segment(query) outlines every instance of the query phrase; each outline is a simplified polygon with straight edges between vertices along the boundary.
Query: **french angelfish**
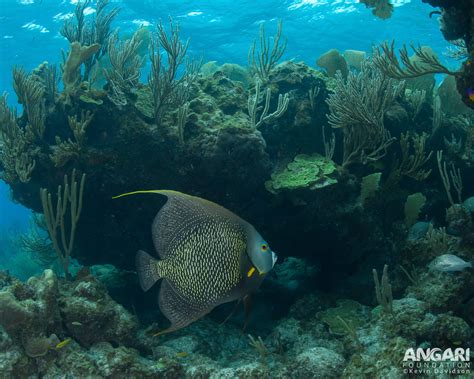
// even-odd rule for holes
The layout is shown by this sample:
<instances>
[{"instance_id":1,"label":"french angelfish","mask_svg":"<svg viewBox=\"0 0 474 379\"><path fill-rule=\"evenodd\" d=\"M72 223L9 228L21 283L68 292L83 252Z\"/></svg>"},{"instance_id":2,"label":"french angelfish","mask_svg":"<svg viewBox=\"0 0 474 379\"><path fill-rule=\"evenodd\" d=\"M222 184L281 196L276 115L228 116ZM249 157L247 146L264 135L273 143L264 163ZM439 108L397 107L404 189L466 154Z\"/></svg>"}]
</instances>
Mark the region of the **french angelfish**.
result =
<instances>
[{"instance_id":1,"label":"french angelfish","mask_svg":"<svg viewBox=\"0 0 474 379\"><path fill-rule=\"evenodd\" d=\"M167 201L157 214L152 225L152 236L155 249L161 259L156 259L143 251L137 251L136 264L141 286L144 291L149 290L158 280L162 280L158 300L160 309L170 322L171 326L157 334L167 333L183 328L207 314L215 307L220 304L244 298L259 287L265 276L273 267L278 258L266 242L253 226L230 211L210 201L178 192L167 190L133 191L116 197L145 193L154 193L166 196Z\"/></svg>"}]
</instances>

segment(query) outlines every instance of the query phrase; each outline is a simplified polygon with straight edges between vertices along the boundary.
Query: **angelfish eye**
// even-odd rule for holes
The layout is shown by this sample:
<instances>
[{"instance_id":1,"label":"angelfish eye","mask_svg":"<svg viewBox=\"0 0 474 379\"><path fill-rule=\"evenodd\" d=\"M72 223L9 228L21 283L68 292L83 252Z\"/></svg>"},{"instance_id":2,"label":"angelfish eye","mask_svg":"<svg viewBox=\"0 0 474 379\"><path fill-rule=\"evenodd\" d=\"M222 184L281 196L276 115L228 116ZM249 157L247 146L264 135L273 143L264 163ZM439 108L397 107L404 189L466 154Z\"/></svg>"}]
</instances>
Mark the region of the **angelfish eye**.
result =
<instances>
[{"instance_id":1,"label":"angelfish eye","mask_svg":"<svg viewBox=\"0 0 474 379\"><path fill-rule=\"evenodd\" d=\"M261 249L263 252L267 251L268 249L268 245L266 244L262 244Z\"/></svg>"}]
</instances>

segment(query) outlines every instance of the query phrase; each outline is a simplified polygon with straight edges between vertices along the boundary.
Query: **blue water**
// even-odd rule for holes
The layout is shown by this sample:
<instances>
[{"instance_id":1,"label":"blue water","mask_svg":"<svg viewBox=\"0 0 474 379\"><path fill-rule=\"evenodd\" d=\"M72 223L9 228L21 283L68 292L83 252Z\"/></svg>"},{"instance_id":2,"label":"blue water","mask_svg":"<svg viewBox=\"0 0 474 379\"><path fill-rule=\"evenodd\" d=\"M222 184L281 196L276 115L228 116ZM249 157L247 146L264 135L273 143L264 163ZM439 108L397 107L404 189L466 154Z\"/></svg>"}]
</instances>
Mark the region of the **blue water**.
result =
<instances>
[{"instance_id":1,"label":"blue water","mask_svg":"<svg viewBox=\"0 0 474 379\"><path fill-rule=\"evenodd\" d=\"M351 49L370 51L372 45L395 37L397 44L414 42L422 45L429 44L440 54L448 47L441 35L436 17L429 19L429 13L434 9L420 1L395 0L396 9L392 18L385 20L376 19L367 8L356 0L281 0L235 1L223 0L201 1L151 0L142 1L129 0L125 1L113 1L113 5L119 6L121 11L114 24L124 33L133 31L140 25L150 25L159 20L167 21L168 15L180 23L183 38L191 38L190 56L203 56L205 61L214 60L220 63L231 62L246 65L248 48L258 33L258 25L266 21L269 34L274 32L277 19L283 20L285 34L288 39L288 46L284 59L302 60L313 66L318 56L333 47L340 50ZM59 34L64 18L72 16L76 1L38 0L0 0L0 90L10 92L9 103L14 106L17 102L12 89L11 70L14 64L23 66L30 71L43 61L60 62L61 49L67 49L67 41ZM23 230L26 226L29 212L22 207L11 202L8 189L0 180L0 230Z\"/></svg>"}]
</instances>

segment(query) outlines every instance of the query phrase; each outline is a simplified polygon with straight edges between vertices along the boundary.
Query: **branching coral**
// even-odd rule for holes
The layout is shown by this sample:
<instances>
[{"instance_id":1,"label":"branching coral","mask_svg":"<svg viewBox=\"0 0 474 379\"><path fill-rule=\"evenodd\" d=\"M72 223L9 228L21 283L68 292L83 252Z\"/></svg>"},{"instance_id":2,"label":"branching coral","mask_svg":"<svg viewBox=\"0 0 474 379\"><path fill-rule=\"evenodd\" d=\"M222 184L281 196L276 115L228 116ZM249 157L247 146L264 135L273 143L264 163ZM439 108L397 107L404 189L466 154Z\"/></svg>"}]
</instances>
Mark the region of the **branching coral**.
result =
<instances>
[{"instance_id":1,"label":"branching coral","mask_svg":"<svg viewBox=\"0 0 474 379\"><path fill-rule=\"evenodd\" d=\"M45 120L44 89L43 85L31 75L28 75L23 68L13 67L13 86L18 98L19 103L23 105L25 110L29 126L31 130L37 138L41 139L45 130Z\"/></svg>"},{"instance_id":2,"label":"branching coral","mask_svg":"<svg viewBox=\"0 0 474 379\"><path fill-rule=\"evenodd\" d=\"M448 200L453 207L455 204L451 194L451 185L453 186L457 194L458 203L461 204L462 202L462 188L463 190L462 181L461 171L452 164L450 170L447 169L446 161L443 161L443 151L437 151L437 162L438 168L445 190Z\"/></svg>"},{"instance_id":3,"label":"branching coral","mask_svg":"<svg viewBox=\"0 0 474 379\"><path fill-rule=\"evenodd\" d=\"M56 167L62 167L71 159L79 157L79 156L85 145L86 139L86 131L93 117L92 113L88 111L86 112L82 111L80 120L75 116L68 116L68 122L73 134L74 140L70 139L70 138L63 142L60 137L56 136L56 145L52 147L53 152L50 156Z\"/></svg>"},{"instance_id":4,"label":"branching coral","mask_svg":"<svg viewBox=\"0 0 474 379\"><path fill-rule=\"evenodd\" d=\"M384 265L382 276L380 281L378 275L377 270L373 269L373 278L374 280L376 297L378 302L383 308L384 312L389 314L393 313L393 304L392 287L389 281L388 274L388 266Z\"/></svg>"},{"instance_id":5,"label":"branching coral","mask_svg":"<svg viewBox=\"0 0 474 379\"><path fill-rule=\"evenodd\" d=\"M422 106L426 99L426 91L424 90L415 90L411 91L406 89L405 93L405 97L409 104L410 104L411 112L411 117L413 121L419 114L421 110Z\"/></svg>"},{"instance_id":6,"label":"branching coral","mask_svg":"<svg viewBox=\"0 0 474 379\"><path fill-rule=\"evenodd\" d=\"M58 82L57 68L55 64L51 65L46 61L42 63L32 71L31 77L39 82L43 86L44 92L44 98L46 102L50 105L54 104L57 98L58 90L57 86Z\"/></svg>"},{"instance_id":7,"label":"branching coral","mask_svg":"<svg viewBox=\"0 0 474 379\"><path fill-rule=\"evenodd\" d=\"M0 100L0 161L3 167L2 179L9 183L13 183L18 179L24 183L29 182L32 173L36 165L35 156L37 152L37 148L33 147L33 143L35 136L30 125L25 128L19 126L17 120L16 113L7 106L7 97L4 93Z\"/></svg>"},{"instance_id":8,"label":"branching coral","mask_svg":"<svg viewBox=\"0 0 474 379\"><path fill-rule=\"evenodd\" d=\"M403 45L399 52L401 63L397 58L394 46L394 40L390 44L387 42L382 43L376 51L373 60L374 64L386 75L392 78L401 79L413 78L428 74L435 74L440 73L450 75L459 75L459 73L450 70L440 62L438 58L428 49L424 49L420 46L416 47L411 45L417 59L410 59L406 45Z\"/></svg>"},{"instance_id":9,"label":"branching coral","mask_svg":"<svg viewBox=\"0 0 474 379\"><path fill-rule=\"evenodd\" d=\"M252 74L257 76L259 80L264 83L267 82L271 71L276 65L283 55L286 49L287 44L287 40L280 44L282 32L282 21L280 20L277 26L277 31L273 39L273 46L271 43L270 38L266 37L265 32L264 24L260 24L259 39L259 51L256 50L256 39L254 42L248 54L249 67ZM271 44L272 45L271 52L270 49Z\"/></svg>"},{"instance_id":10,"label":"branching coral","mask_svg":"<svg viewBox=\"0 0 474 379\"><path fill-rule=\"evenodd\" d=\"M256 340L252 335L248 334L249 341L249 345L253 347L258 353L261 359L262 359L266 358L269 354L268 348L266 347L264 341L259 335Z\"/></svg>"},{"instance_id":11,"label":"branching coral","mask_svg":"<svg viewBox=\"0 0 474 379\"><path fill-rule=\"evenodd\" d=\"M71 181L70 183L66 174L64 178L64 187L58 185L56 207L53 206L53 201L51 193L47 189L41 188L40 195L45 219L49 235L56 253L62 265L66 277L69 277L69 268L70 258L74 245L76 230L82 209L83 194L86 174L82 175L79 187L75 177L75 168L71 176ZM66 225L66 215L68 212L70 216L70 225ZM69 231L69 238L66 236Z\"/></svg>"},{"instance_id":12,"label":"branching coral","mask_svg":"<svg viewBox=\"0 0 474 379\"><path fill-rule=\"evenodd\" d=\"M148 83L152 91L153 104L154 108L154 116L157 124L161 124L162 117L172 104L180 106L185 103L189 89L189 84L190 77L185 73L179 80L177 77L179 68L183 63L188 47L189 41L181 41L179 35L179 25L175 25L170 19L170 35L167 34L164 27L161 23L158 26L157 36L151 41L150 48L151 71L148 78ZM160 47L164 50L167 60L166 67L162 59L162 54Z\"/></svg>"},{"instance_id":13,"label":"branching coral","mask_svg":"<svg viewBox=\"0 0 474 379\"><path fill-rule=\"evenodd\" d=\"M19 241L19 245L23 251L25 251L35 258L43 267L50 267L56 258L52 244L47 234L47 227L43 215L34 213L29 230L18 237Z\"/></svg>"},{"instance_id":14,"label":"branching coral","mask_svg":"<svg viewBox=\"0 0 474 379\"><path fill-rule=\"evenodd\" d=\"M336 76L336 85L334 91L326 101L331 112L328 116L329 124L334 128L341 128L343 132L343 154L342 167L358 162L364 164L371 161L376 161L385 156L388 147L394 140L385 128L383 119L386 111L404 91L404 82L397 82L384 76L373 64L368 61L362 65L361 71L357 74L350 72L346 81L339 72Z\"/></svg>"},{"instance_id":15,"label":"branching coral","mask_svg":"<svg viewBox=\"0 0 474 379\"><path fill-rule=\"evenodd\" d=\"M93 22L87 23L85 19L85 9L91 4L91 0L86 0L82 2L80 0L76 6L74 19L67 19L64 24L60 32L71 44L78 43L82 46L88 46L99 45L97 49L84 60L85 68L84 73L81 80L88 80L93 66L100 58L106 54L108 46L108 42L111 32L110 28L112 22L119 12L119 8L112 8L110 11L106 10L111 0L98 0L96 7L96 15Z\"/></svg>"},{"instance_id":16,"label":"branching coral","mask_svg":"<svg viewBox=\"0 0 474 379\"><path fill-rule=\"evenodd\" d=\"M185 103L185 104L178 108L177 118L178 136L180 144L181 145L185 144L184 143L184 130L189 110L189 103Z\"/></svg>"},{"instance_id":17,"label":"branching coral","mask_svg":"<svg viewBox=\"0 0 474 379\"><path fill-rule=\"evenodd\" d=\"M129 39L123 41L119 41L118 30L113 34L109 40L108 50L110 62L112 67L103 71L113 92L107 96L111 101L118 106L122 106L127 104L126 94L130 92L138 83L140 75L140 68L143 63L143 59L138 53L141 43L139 30Z\"/></svg>"},{"instance_id":18,"label":"branching coral","mask_svg":"<svg viewBox=\"0 0 474 379\"><path fill-rule=\"evenodd\" d=\"M248 111L250 118L250 124L253 129L258 129L263 123L267 123L272 121L282 116L286 111L288 107L289 101L289 96L287 92L285 95L279 94L278 99L277 109L272 113L268 113L270 108L271 92L270 88L267 88L265 92L265 103L262 111L260 104L261 100L261 83L257 78L255 86L255 96L249 96L248 103ZM259 117L257 117L257 112L261 110L261 113Z\"/></svg>"},{"instance_id":19,"label":"branching coral","mask_svg":"<svg viewBox=\"0 0 474 379\"><path fill-rule=\"evenodd\" d=\"M403 176L407 176L410 178L421 181L429 177L431 173L431 169L424 169L423 167L430 159L433 152L431 151L427 154L425 146L427 137L426 133L412 135L411 137L409 133L405 133L400 136L400 148L402 153L402 157L401 161L396 161L390 173L390 177L386 180L392 184L398 183ZM412 150L412 143L413 145L413 153ZM388 183L386 185L387 188Z\"/></svg>"}]
</instances>

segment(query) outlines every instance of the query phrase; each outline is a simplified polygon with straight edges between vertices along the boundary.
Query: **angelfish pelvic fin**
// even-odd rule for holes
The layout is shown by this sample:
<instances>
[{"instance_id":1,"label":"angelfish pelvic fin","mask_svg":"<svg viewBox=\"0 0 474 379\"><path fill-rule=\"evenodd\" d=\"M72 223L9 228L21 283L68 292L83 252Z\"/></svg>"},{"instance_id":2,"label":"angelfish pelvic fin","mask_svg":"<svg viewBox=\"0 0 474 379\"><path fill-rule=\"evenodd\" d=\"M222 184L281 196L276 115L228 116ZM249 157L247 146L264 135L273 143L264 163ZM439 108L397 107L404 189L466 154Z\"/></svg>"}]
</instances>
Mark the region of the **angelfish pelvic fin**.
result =
<instances>
[{"instance_id":1,"label":"angelfish pelvic fin","mask_svg":"<svg viewBox=\"0 0 474 379\"><path fill-rule=\"evenodd\" d=\"M241 299L238 299L232 310L228 316L219 324L221 326L225 324L235 313L238 308L239 305L241 301Z\"/></svg>"}]
</instances>

